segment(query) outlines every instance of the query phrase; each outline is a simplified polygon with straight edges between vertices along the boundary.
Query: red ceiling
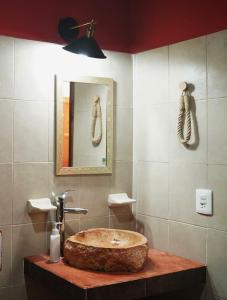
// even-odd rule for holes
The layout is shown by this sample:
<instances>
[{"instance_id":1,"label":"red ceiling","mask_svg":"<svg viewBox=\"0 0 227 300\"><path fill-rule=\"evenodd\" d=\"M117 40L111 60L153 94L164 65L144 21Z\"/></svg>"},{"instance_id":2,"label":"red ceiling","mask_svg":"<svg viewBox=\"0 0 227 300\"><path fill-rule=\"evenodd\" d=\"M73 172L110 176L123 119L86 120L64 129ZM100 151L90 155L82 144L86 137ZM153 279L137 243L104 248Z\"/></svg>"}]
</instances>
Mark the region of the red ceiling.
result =
<instances>
[{"instance_id":1,"label":"red ceiling","mask_svg":"<svg viewBox=\"0 0 227 300\"><path fill-rule=\"evenodd\" d=\"M80 23L87 22L94 17L97 23L95 36L101 47L105 49L129 52L130 50L130 42L128 29L130 28L126 20L128 17L128 4L131 0L45 0L0 0L0 34L5 35L44 41L63 43L63 40L58 36L57 28L59 19L65 17L73 17Z\"/></svg>"},{"instance_id":2,"label":"red ceiling","mask_svg":"<svg viewBox=\"0 0 227 300\"><path fill-rule=\"evenodd\" d=\"M134 32L134 36L130 44L131 52L137 52L166 45L185 40L221 30L227 28L227 0L148 0L132 0L132 27Z\"/></svg>"},{"instance_id":3,"label":"red ceiling","mask_svg":"<svg viewBox=\"0 0 227 300\"><path fill-rule=\"evenodd\" d=\"M162 46L217 31L227 28L227 0L123 0L16 0L2 1L0 13L0 34L37 40L61 43L63 42L57 32L57 25L60 18L71 16L77 19L78 23L86 22L94 17L97 22L97 26L95 37L103 49L127 52L133 53Z\"/></svg>"}]
</instances>

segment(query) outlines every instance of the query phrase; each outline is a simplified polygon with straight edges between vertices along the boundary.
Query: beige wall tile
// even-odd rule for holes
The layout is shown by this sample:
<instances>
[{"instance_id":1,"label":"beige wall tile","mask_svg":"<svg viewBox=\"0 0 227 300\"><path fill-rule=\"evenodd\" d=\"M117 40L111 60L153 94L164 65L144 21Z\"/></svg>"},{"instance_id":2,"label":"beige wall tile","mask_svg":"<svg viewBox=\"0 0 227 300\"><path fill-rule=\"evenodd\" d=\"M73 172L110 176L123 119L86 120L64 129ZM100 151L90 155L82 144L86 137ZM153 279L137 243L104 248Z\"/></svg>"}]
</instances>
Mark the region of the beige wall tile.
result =
<instances>
[{"instance_id":1,"label":"beige wall tile","mask_svg":"<svg viewBox=\"0 0 227 300\"><path fill-rule=\"evenodd\" d=\"M217 229L226 230L225 201L225 191L227 154L225 135L225 122L227 97L226 55L227 31L225 31L183 42L169 46L169 61L164 67L159 56L162 51L155 53L149 51L134 55L134 100L133 123L133 196L141 201L140 192L146 193L146 182L144 177L148 178L144 172L141 176L139 170L141 164L147 165L151 162L171 162L168 175L169 187L169 231L170 250L176 254L204 262L206 262L206 255L207 227L212 227ZM195 90L191 90L195 101L192 107L196 115L199 137L199 143L190 149L186 149L178 142L176 132L178 105L180 93L178 85L182 81L186 81L194 85ZM214 189L214 217L200 215L195 212L195 188L207 188ZM159 72L168 67L169 62L169 106L165 115L165 104L161 95L165 92L165 86L157 97L149 100L147 96L154 95L160 83ZM147 223L147 218L158 220L160 219L145 215L150 207L141 207L142 202L138 201L137 206L138 219L138 223L144 233L150 231L146 229ZM153 77L150 68L152 59L156 59L157 67L154 72L157 76L157 82L155 88L152 81L149 86L143 76L142 69ZM224 278L223 272L225 265L220 268L222 253L212 261L212 266L215 272L211 274L211 282L214 276ZM147 194L156 189L163 192L155 180L151 181ZM153 104L160 96L160 112L152 113ZM205 295L205 300L217 298L217 289ZM207 57L208 72L206 74L206 38L208 42ZM219 249L219 244L225 243L218 239L212 243ZM227 299L227 292L223 291L219 296ZM168 221L164 220L167 224L166 237L168 249ZM215 278L215 284L224 286L221 281ZM160 205L159 201L154 201L154 210ZM208 98L214 98L207 101L207 77L208 79ZM210 258L213 258L215 251L210 250ZM163 119L159 118L162 110ZM158 142L166 140L166 144ZM156 234L157 240L161 234ZM144 203L151 204L151 200ZM225 164L219 166L213 164ZM165 135L168 130L169 136ZM163 77L165 82L165 71ZM165 128L159 125L164 124ZM165 150L169 151L166 155Z\"/></svg>"},{"instance_id":2,"label":"beige wall tile","mask_svg":"<svg viewBox=\"0 0 227 300\"><path fill-rule=\"evenodd\" d=\"M131 55L125 53L121 53L112 51L105 51L109 58L104 62L98 62L105 65L103 72L103 74L97 74L99 68L94 69L94 76L104 76L109 77L114 79L115 83L115 98L114 105L120 108L132 108L132 103L133 105L132 98L133 98L132 91L132 79L133 75L132 66L132 59Z\"/></svg>"},{"instance_id":3,"label":"beige wall tile","mask_svg":"<svg viewBox=\"0 0 227 300\"><path fill-rule=\"evenodd\" d=\"M81 177L77 175L73 176L56 176L55 165L54 163L49 163L49 184L50 192L55 192L53 193L57 194L61 193L67 190L71 190L78 191L79 193L81 181Z\"/></svg>"},{"instance_id":4,"label":"beige wall tile","mask_svg":"<svg viewBox=\"0 0 227 300\"><path fill-rule=\"evenodd\" d=\"M79 220L67 220L65 223L65 239L66 239L71 236L77 233L78 231L79 233L80 227Z\"/></svg>"},{"instance_id":5,"label":"beige wall tile","mask_svg":"<svg viewBox=\"0 0 227 300\"><path fill-rule=\"evenodd\" d=\"M133 141L134 153L134 160L150 161L157 162L168 162L168 104L158 104L152 106L149 110L145 107L140 107L134 111L134 122L133 126L134 128L134 137Z\"/></svg>"},{"instance_id":6,"label":"beige wall tile","mask_svg":"<svg viewBox=\"0 0 227 300\"><path fill-rule=\"evenodd\" d=\"M227 96L227 55L226 51L227 43L227 29L207 36L207 64L208 86L208 98L212 98L223 97Z\"/></svg>"},{"instance_id":7,"label":"beige wall tile","mask_svg":"<svg viewBox=\"0 0 227 300\"><path fill-rule=\"evenodd\" d=\"M196 203L195 198L196 188L207 188L207 166L203 164L175 163L170 163L169 184L169 219L176 220L197 225L207 226L207 216L197 214L195 210L196 210Z\"/></svg>"},{"instance_id":8,"label":"beige wall tile","mask_svg":"<svg viewBox=\"0 0 227 300\"><path fill-rule=\"evenodd\" d=\"M172 103L170 104L169 113L169 159L171 161L183 162L202 163L207 163L207 105L206 101L191 101L192 110L192 133L190 141L190 147L188 148L184 147L180 142L177 135L177 123L179 111L179 104Z\"/></svg>"},{"instance_id":9,"label":"beige wall tile","mask_svg":"<svg viewBox=\"0 0 227 300\"><path fill-rule=\"evenodd\" d=\"M116 216L119 215L129 215L133 214L133 207L137 204L132 204L130 205L114 206L110 207L109 209L109 213L110 217L112 215Z\"/></svg>"},{"instance_id":10,"label":"beige wall tile","mask_svg":"<svg viewBox=\"0 0 227 300\"><path fill-rule=\"evenodd\" d=\"M14 119L14 162L44 162L48 161L48 103L42 102L30 102L20 101L15 104Z\"/></svg>"},{"instance_id":11,"label":"beige wall tile","mask_svg":"<svg viewBox=\"0 0 227 300\"><path fill-rule=\"evenodd\" d=\"M92 228L108 228L109 226L109 217L95 217L87 218L89 217L84 217L80 219L80 230L84 230Z\"/></svg>"},{"instance_id":12,"label":"beige wall tile","mask_svg":"<svg viewBox=\"0 0 227 300\"><path fill-rule=\"evenodd\" d=\"M227 166L221 165L209 165L208 168L208 186L212 191L213 189L213 216L211 216L208 220L208 226L214 228L227 231L227 187L226 183L227 181Z\"/></svg>"},{"instance_id":13,"label":"beige wall tile","mask_svg":"<svg viewBox=\"0 0 227 300\"><path fill-rule=\"evenodd\" d=\"M40 223L38 224L31 224L25 225L13 226L12 250L13 268L13 284L15 285L23 283L23 258L30 255L38 255L42 253L47 253L46 232L46 223Z\"/></svg>"},{"instance_id":14,"label":"beige wall tile","mask_svg":"<svg viewBox=\"0 0 227 300\"><path fill-rule=\"evenodd\" d=\"M0 146L0 163L3 163L12 162L12 157L13 127L13 103L12 101L0 100L0 118L1 122L0 131L0 137L1 141ZM1 40L0 38L0 42L1 44Z\"/></svg>"},{"instance_id":15,"label":"beige wall tile","mask_svg":"<svg viewBox=\"0 0 227 300\"><path fill-rule=\"evenodd\" d=\"M1 71L0 78L0 98L12 98L14 89L14 39L12 38L0 36L0 64L2 72Z\"/></svg>"},{"instance_id":16,"label":"beige wall tile","mask_svg":"<svg viewBox=\"0 0 227 300\"><path fill-rule=\"evenodd\" d=\"M159 249L163 251L168 251L169 246L168 245L168 221L166 220L148 216L140 214L137 214L136 221L137 231L145 235L147 238L149 242L149 246L153 248Z\"/></svg>"},{"instance_id":17,"label":"beige wall tile","mask_svg":"<svg viewBox=\"0 0 227 300\"><path fill-rule=\"evenodd\" d=\"M12 196L13 198L12 192L13 186L12 169L12 165L10 164L0 164L0 208L1 206L0 213L0 225L11 224L12 222Z\"/></svg>"},{"instance_id":18,"label":"beige wall tile","mask_svg":"<svg viewBox=\"0 0 227 300\"><path fill-rule=\"evenodd\" d=\"M172 101L178 101L179 97L179 83L183 81L193 84L195 89L192 94L195 98L195 100L206 99L206 37L200 37L194 39L174 44L169 46L169 77L170 99Z\"/></svg>"},{"instance_id":19,"label":"beige wall tile","mask_svg":"<svg viewBox=\"0 0 227 300\"><path fill-rule=\"evenodd\" d=\"M115 215L111 215L110 218L110 228L120 229L129 230L135 230L135 220L133 215L131 214L119 214Z\"/></svg>"},{"instance_id":20,"label":"beige wall tile","mask_svg":"<svg viewBox=\"0 0 227 300\"><path fill-rule=\"evenodd\" d=\"M110 193L127 193L129 197L131 197L132 185L132 162L128 162L116 161L113 164L113 172L111 176L110 182L111 186L110 189Z\"/></svg>"},{"instance_id":21,"label":"beige wall tile","mask_svg":"<svg viewBox=\"0 0 227 300\"><path fill-rule=\"evenodd\" d=\"M12 261L11 263L12 247L11 243L12 241L12 229L10 226L6 226L4 227L0 226L0 230L2 233L2 255L1 259L2 263L2 268L0 271L0 288L10 286L12 282L10 281L12 280L11 269ZM1 295L1 291L0 294Z\"/></svg>"},{"instance_id":22,"label":"beige wall tile","mask_svg":"<svg viewBox=\"0 0 227 300\"><path fill-rule=\"evenodd\" d=\"M47 221L48 213L28 214L27 205L27 200L32 199L49 197L48 173L49 169L48 167L48 163L29 163L25 164L14 164L14 177L13 200L13 224L34 223L41 223Z\"/></svg>"},{"instance_id":23,"label":"beige wall tile","mask_svg":"<svg viewBox=\"0 0 227 300\"><path fill-rule=\"evenodd\" d=\"M57 63L55 53L56 46L53 44L19 39L15 39L15 90L14 97L15 99L32 100L54 100L54 72L55 64Z\"/></svg>"},{"instance_id":24,"label":"beige wall tile","mask_svg":"<svg viewBox=\"0 0 227 300\"><path fill-rule=\"evenodd\" d=\"M126 161L132 161L132 116L133 112L132 109L116 108L114 111L114 158L115 160Z\"/></svg>"},{"instance_id":25,"label":"beige wall tile","mask_svg":"<svg viewBox=\"0 0 227 300\"><path fill-rule=\"evenodd\" d=\"M227 138L226 134L227 122L226 116L227 112L227 98L223 98L225 99L220 101L216 100L210 100L208 104L208 162L212 164L227 164Z\"/></svg>"},{"instance_id":26,"label":"beige wall tile","mask_svg":"<svg viewBox=\"0 0 227 300\"><path fill-rule=\"evenodd\" d=\"M11 291L10 292L11 296L10 300L27 300L28 298L27 293L26 286L22 285L18 285L20 286L15 286L11 287Z\"/></svg>"},{"instance_id":27,"label":"beige wall tile","mask_svg":"<svg viewBox=\"0 0 227 300\"><path fill-rule=\"evenodd\" d=\"M211 285L212 283L214 293L221 297L226 298L227 294L227 286L226 282L227 274L227 257L226 253L227 245L227 234L226 232L209 229L208 234L207 250L207 254L208 272L211 279Z\"/></svg>"},{"instance_id":28,"label":"beige wall tile","mask_svg":"<svg viewBox=\"0 0 227 300\"><path fill-rule=\"evenodd\" d=\"M49 144L48 151L48 158L49 162L53 162L55 159L55 115L54 102L49 102L48 105L48 146Z\"/></svg>"},{"instance_id":29,"label":"beige wall tile","mask_svg":"<svg viewBox=\"0 0 227 300\"><path fill-rule=\"evenodd\" d=\"M206 263L206 240L207 230L201 227L186 224L170 221L169 224L169 251L173 254L192 259L199 262Z\"/></svg>"},{"instance_id":30,"label":"beige wall tile","mask_svg":"<svg viewBox=\"0 0 227 300\"><path fill-rule=\"evenodd\" d=\"M138 186L138 206L137 204L138 213L153 216L167 218L168 216L168 163L159 163L139 162L138 165L138 173L134 175L137 176Z\"/></svg>"},{"instance_id":31,"label":"beige wall tile","mask_svg":"<svg viewBox=\"0 0 227 300\"><path fill-rule=\"evenodd\" d=\"M134 55L134 96L139 100L139 104L145 107L148 109L152 103L168 102L168 47L163 47L157 49L151 50ZM138 104L137 101L134 102L136 108Z\"/></svg>"},{"instance_id":32,"label":"beige wall tile","mask_svg":"<svg viewBox=\"0 0 227 300\"><path fill-rule=\"evenodd\" d=\"M109 210L108 212L108 207L107 198L109 193L110 185L110 177L107 175L103 175L99 176L83 176L81 179L81 188L80 203L81 207L86 208L88 209L88 213L86 217L101 217L108 216Z\"/></svg>"},{"instance_id":33,"label":"beige wall tile","mask_svg":"<svg viewBox=\"0 0 227 300\"><path fill-rule=\"evenodd\" d=\"M0 299L5 300L12 300L11 289L10 287L6 288L0 288Z\"/></svg>"},{"instance_id":34,"label":"beige wall tile","mask_svg":"<svg viewBox=\"0 0 227 300\"><path fill-rule=\"evenodd\" d=\"M133 166L132 183L132 195L133 199L136 199L137 201L134 205L134 210L137 211L138 203L138 198L139 182L138 178L140 163L139 161L135 161L133 162Z\"/></svg>"}]
</instances>

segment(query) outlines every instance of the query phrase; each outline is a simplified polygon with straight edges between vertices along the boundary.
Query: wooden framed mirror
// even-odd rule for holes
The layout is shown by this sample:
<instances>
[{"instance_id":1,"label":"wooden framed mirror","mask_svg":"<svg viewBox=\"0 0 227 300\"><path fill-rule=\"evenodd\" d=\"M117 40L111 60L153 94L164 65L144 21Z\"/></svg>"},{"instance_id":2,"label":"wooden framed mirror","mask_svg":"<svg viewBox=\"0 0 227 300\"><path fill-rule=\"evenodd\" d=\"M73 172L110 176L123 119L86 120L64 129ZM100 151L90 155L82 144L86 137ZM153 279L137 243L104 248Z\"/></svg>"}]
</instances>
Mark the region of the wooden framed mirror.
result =
<instances>
[{"instance_id":1,"label":"wooden framed mirror","mask_svg":"<svg viewBox=\"0 0 227 300\"><path fill-rule=\"evenodd\" d=\"M56 75L56 175L97 174L112 174L113 141L113 80L109 78L95 77L83 77L69 78Z\"/></svg>"}]
</instances>

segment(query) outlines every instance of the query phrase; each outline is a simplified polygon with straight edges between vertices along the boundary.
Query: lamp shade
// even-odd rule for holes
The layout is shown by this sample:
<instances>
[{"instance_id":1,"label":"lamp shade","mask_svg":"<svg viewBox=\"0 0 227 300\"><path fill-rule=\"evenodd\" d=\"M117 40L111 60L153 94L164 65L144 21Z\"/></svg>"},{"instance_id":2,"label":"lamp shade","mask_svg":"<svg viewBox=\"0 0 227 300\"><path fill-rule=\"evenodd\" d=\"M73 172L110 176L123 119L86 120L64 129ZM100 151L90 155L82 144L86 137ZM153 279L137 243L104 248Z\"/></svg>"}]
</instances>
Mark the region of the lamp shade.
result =
<instances>
[{"instance_id":1,"label":"lamp shade","mask_svg":"<svg viewBox=\"0 0 227 300\"><path fill-rule=\"evenodd\" d=\"M106 58L106 57L99 46L95 39L92 36L88 37L86 35L74 40L69 44L63 47L64 50L78 54L83 54L89 57L97 58L102 59Z\"/></svg>"}]
</instances>

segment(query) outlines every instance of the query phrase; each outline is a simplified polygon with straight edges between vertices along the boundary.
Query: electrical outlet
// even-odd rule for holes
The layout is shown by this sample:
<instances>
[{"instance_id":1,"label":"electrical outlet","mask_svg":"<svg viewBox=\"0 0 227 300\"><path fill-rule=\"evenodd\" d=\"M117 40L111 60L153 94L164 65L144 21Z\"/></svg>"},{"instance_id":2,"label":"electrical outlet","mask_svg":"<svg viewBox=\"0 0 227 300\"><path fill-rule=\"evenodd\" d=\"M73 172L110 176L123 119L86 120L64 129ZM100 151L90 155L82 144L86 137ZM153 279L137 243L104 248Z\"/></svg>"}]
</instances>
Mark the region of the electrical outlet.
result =
<instances>
[{"instance_id":1,"label":"electrical outlet","mask_svg":"<svg viewBox=\"0 0 227 300\"><path fill-rule=\"evenodd\" d=\"M196 189L196 212L200 214L208 215L212 215L213 211L213 206L212 191L208 189Z\"/></svg>"}]
</instances>

